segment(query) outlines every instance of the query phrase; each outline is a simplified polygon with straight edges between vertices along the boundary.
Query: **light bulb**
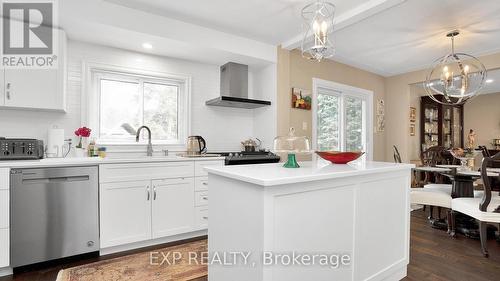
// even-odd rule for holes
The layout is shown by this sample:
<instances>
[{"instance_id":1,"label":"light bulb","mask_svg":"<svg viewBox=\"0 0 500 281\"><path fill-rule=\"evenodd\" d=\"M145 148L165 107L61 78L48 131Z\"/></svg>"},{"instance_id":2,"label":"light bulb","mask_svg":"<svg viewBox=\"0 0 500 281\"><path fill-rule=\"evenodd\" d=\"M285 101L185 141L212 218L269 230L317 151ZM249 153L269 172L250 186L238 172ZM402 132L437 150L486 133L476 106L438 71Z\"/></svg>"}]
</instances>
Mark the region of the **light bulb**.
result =
<instances>
[{"instance_id":1,"label":"light bulb","mask_svg":"<svg viewBox=\"0 0 500 281\"><path fill-rule=\"evenodd\" d=\"M321 31L323 35L326 35L328 27L327 23L325 22L327 21L323 21L321 24Z\"/></svg>"},{"instance_id":2,"label":"light bulb","mask_svg":"<svg viewBox=\"0 0 500 281\"><path fill-rule=\"evenodd\" d=\"M319 25L317 21L315 20L313 23L313 30L315 34L318 34L319 29Z\"/></svg>"},{"instance_id":3,"label":"light bulb","mask_svg":"<svg viewBox=\"0 0 500 281\"><path fill-rule=\"evenodd\" d=\"M470 66L466 65L464 67L464 73L467 74L468 73L470 68L468 67Z\"/></svg>"}]
</instances>

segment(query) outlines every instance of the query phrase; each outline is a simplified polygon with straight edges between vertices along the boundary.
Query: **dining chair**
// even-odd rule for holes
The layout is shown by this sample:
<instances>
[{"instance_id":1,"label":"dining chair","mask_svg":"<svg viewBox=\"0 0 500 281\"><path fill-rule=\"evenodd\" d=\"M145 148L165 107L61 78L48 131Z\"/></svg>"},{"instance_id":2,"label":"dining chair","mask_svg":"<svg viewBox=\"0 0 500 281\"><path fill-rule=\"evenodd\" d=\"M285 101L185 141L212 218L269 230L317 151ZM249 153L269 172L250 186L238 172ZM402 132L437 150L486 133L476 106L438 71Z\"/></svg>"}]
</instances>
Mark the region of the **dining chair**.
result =
<instances>
[{"instance_id":1,"label":"dining chair","mask_svg":"<svg viewBox=\"0 0 500 281\"><path fill-rule=\"evenodd\" d=\"M441 208L451 208L451 199L452 185L448 183L444 183L444 177L438 173L430 172L424 172L424 178L423 183L424 189L429 190L416 197L418 198L422 197L422 200L426 202L433 202L436 204L429 204L429 219L433 219L433 207L437 205L438 211L438 219L441 219ZM441 164L449 164L450 162L448 158L448 150L442 146L433 146L421 152L421 161L424 166L435 166ZM434 199L427 199L428 196L433 196L438 198L436 202ZM435 195L429 192L433 191L437 194ZM446 198L441 198L441 196L446 196Z\"/></svg>"},{"instance_id":2,"label":"dining chair","mask_svg":"<svg viewBox=\"0 0 500 281\"><path fill-rule=\"evenodd\" d=\"M447 159L445 155L446 155L447 149L442 146L433 146L421 152L420 159L421 157L421 162L423 166L435 166L441 164L449 164ZM423 181L424 185L432 181L435 183L442 183L443 179L442 177L438 176L434 173L430 172L424 172L424 179Z\"/></svg>"},{"instance_id":3,"label":"dining chair","mask_svg":"<svg viewBox=\"0 0 500 281\"><path fill-rule=\"evenodd\" d=\"M489 223L498 225L500 222L500 196L496 196L492 194L491 183L495 177L490 177L488 173L488 168L492 168L496 164L500 164L500 153L492 157L485 157L482 162L481 175L484 187L484 191L481 198L458 198L452 199L451 205L452 209L451 216L451 236L455 237L455 212L459 212L474 218L479 222L480 237L482 254L486 257L489 255L486 247L487 237L487 224ZM497 178L500 179L500 174Z\"/></svg>"},{"instance_id":4,"label":"dining chair","mask_svg":"<svg viewBox=\"0 0 500 281\"><path fill-rule=\"evenodd\" d=\"M394 144L393 147L393 152L394 162L397 163L402 163L401 155L400 154L398 149Z\"/></svg>"},{"instance_id":5,"label":"dining chair","mask_svg":"<svg viewBox=\"0 0 500 281\"><path fill-rule=\"evenodd\" d=\"M486 146L479 146L479 148L482 152L483 157L491 157L491 155L489 151Z\"/></svg>"},{"instance_id":6,"label":"dining chair","mask_svg":"<svg viewBox=\"0 0 500 281\"><path fill-rule=\"evenodd\" d=\"M491 183L491 187L492 191L500 192L500 179L492 179ZM486 146L479 146L480 150L481 149L483 157L491 157L490 151L488 150ZM495 163L494 168L500 168L500 164L496 164Z\"/></svg>"}]
</instances>

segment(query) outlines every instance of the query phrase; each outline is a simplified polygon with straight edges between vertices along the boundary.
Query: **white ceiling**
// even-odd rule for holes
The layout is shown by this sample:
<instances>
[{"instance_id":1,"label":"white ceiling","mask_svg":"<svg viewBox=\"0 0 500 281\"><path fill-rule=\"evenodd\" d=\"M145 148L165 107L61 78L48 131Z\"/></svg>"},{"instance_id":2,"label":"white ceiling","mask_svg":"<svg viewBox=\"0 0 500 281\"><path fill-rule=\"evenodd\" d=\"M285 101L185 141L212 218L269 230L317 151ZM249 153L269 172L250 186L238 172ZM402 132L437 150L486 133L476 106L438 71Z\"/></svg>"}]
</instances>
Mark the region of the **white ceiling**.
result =
<instances>
[{"instance_id":1,"label":"white ceiling","mask_svg":"<svg viewBox=\"0 0 500 281\"><path fill-rule=\"evenodd\" d=\"M176 1L154 0L104 0L106 1L166 17L172 18L240 36L249 38L271 44L277 45L298 34L302 30L301 10L304 6L312 2L311 0L197 0L180 0ZM337 14L341 14L367 1L368 0L334 0L337 10Z\"/></svg>"},{"instance_id":2,"label":"white ceiling","mask_svg":"<svg viewBox=\"0 0 500 281\"><path fill-rule=\"evenodd\" d=\"M500 1L496 0L407 0L407 1L339 31L335 35L337 51L337 55L334 59L387 76L398 74L429 67L433 61L450 51L450 42L444 35L449 31L457 28L461 30L461 34L456 40L457 51L477 55L489 54L500 51Z\"/></svg>"},{"instance_id":3,"label":"white ceiling","mask_svg":"<svg viewBox=\"0 0 500 281\"><path fill-rule=\"evenodd\" d=\"M151 53L222 64L227 59L253 62L259 59L254 46L269 53L270 47L280 44L291 50L299 45L302 31L301 8L312 1L292 0L181 0L172 1L153 0L64 0L61 12L62 24L71 38L140 51L140 44L145 41L152 41L156 48ZM329 0L337 6L337 23L334 40L337 51L333 59L351 65L386 76L390 76L428 67L434 60L449 51L449 40L444 36L448 31L458 28L462 33L456 42L458 51L478 55L500 52L500 0ZM91 30L86 26L92 26L99 29ZM246 45L247 50L239 52ZM263 61L273 61L267 58Z\"/></svg>"}]
</instances>

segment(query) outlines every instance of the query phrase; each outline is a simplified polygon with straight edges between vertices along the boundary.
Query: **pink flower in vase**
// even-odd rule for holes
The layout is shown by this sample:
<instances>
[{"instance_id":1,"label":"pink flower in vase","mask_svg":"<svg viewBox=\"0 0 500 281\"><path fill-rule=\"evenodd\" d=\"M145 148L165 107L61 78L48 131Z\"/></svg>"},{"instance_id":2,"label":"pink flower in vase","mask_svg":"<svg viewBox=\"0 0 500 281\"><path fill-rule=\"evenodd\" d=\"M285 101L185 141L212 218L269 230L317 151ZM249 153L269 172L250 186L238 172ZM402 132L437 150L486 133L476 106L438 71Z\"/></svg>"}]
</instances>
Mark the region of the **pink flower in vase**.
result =
<instances>
[{"instance_id":1,"label":"pink flower in vase","mask_svg":"<svg viewBox=\"0 0 500 281\"><path fill-rule=\"evenodd\" d=\"M84 137L87 138L90 136L92 130L90 128L84 127L80 127L82 128L79 128L74 132L77 137L80 137L79 142L79 144L75 147L79 148L82 148L82 140Z\"/></svg>"}]
</instances>

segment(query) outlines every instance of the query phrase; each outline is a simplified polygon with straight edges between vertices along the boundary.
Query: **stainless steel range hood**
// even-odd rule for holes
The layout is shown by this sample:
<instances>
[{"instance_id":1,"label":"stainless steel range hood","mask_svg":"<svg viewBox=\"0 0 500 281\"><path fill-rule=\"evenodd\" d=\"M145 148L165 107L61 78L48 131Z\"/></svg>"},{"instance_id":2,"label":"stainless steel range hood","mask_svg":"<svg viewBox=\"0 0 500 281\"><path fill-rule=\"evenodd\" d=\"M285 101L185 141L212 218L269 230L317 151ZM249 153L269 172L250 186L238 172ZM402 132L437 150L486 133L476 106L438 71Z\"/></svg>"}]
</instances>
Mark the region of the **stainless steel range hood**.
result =
<instances>
[{"instance_id":1,"label":"stainless steel range hood","mask_svg":"<svg viewBox=\"0 0 500 281\"><path fill-rule=\"evenodd\" d=\"M221 96L217 98L206 101L206 105L211 106L233 107L236 108L252 109L271 105L270 101L250 99L248 97L248 67L249 66L232 62L229 62L221 67L220 79L221 89Z\"/></svg>"}]
</instances>

